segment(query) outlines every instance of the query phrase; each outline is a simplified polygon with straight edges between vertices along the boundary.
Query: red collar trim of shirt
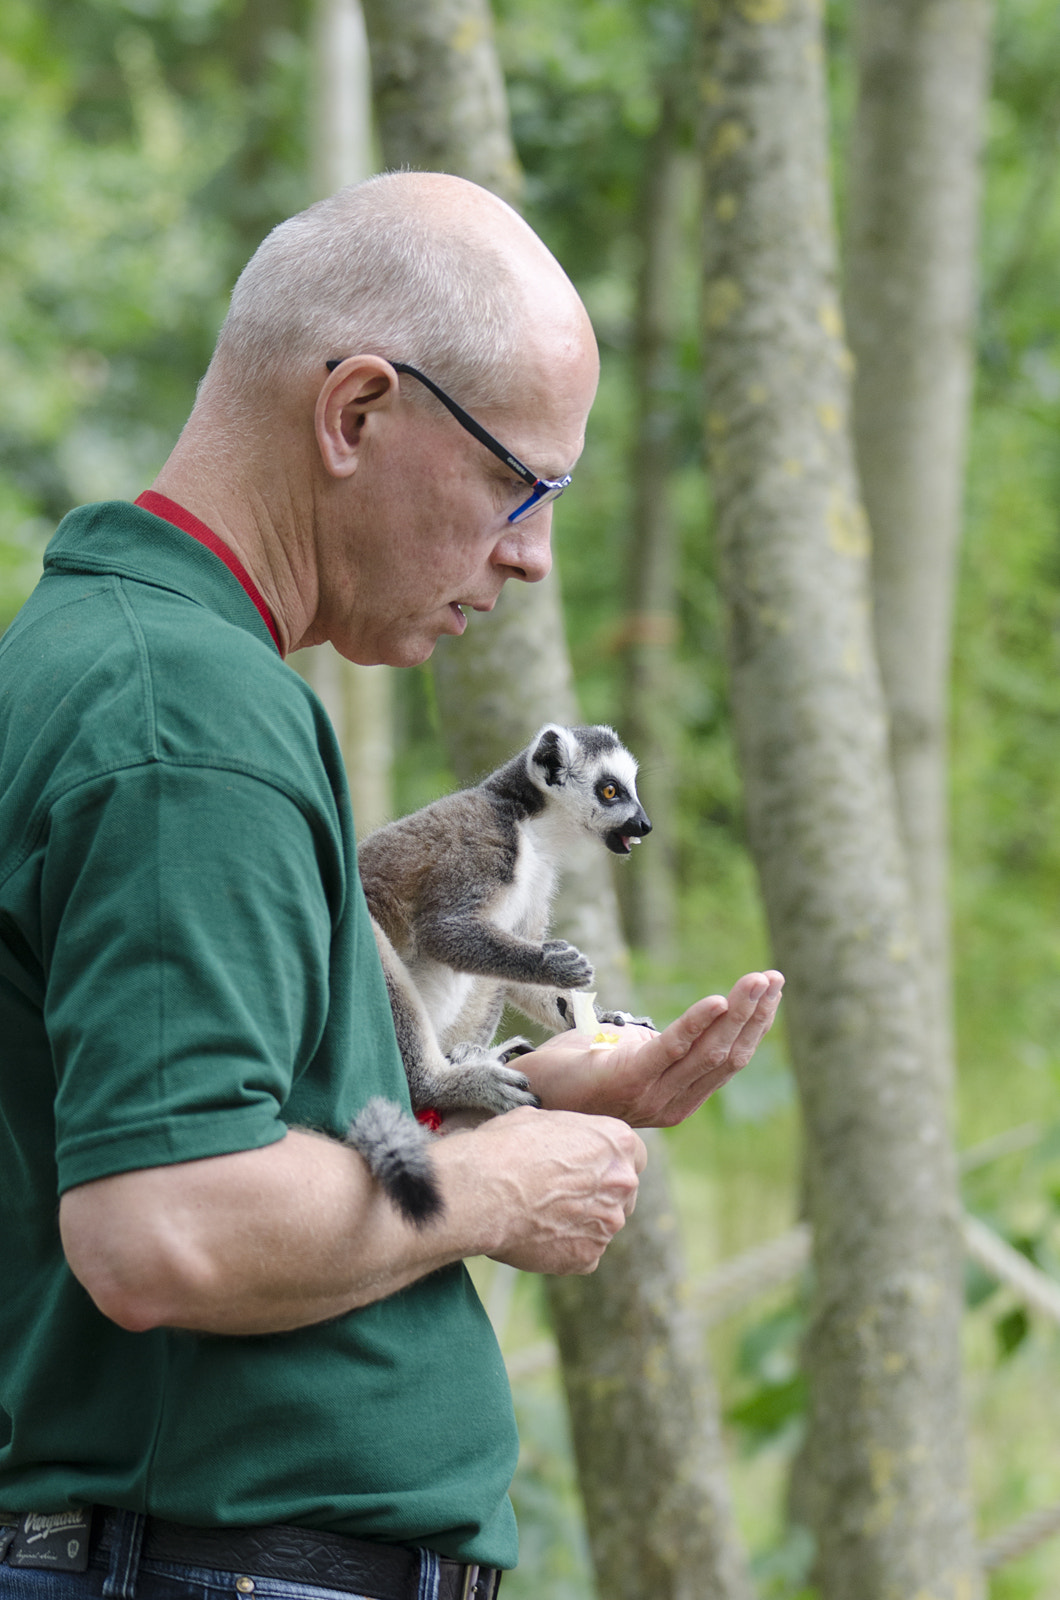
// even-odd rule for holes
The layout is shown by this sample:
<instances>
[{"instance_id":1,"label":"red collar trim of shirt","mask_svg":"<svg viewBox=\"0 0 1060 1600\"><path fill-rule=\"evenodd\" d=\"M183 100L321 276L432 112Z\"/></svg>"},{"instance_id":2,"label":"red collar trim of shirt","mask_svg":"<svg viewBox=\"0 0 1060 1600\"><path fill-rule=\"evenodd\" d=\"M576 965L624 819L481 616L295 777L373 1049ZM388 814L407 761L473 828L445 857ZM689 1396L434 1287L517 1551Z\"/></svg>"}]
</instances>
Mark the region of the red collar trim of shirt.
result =
<instances>
[{"instance_id":1,"label":"red collar trim of shirt","mask_svg":"<svg viewBox=\"0 0 1060 1600\"><path fill-rule=\"evenodd\" d=\"M156 491L148 489L136 498L135 504L174 525L205 546L225 564L241 585L264 621L278 649L282 655L281 640L273 617L260 591L234 552L201 520L183 506Z\"/></svg>"}]
</instances>

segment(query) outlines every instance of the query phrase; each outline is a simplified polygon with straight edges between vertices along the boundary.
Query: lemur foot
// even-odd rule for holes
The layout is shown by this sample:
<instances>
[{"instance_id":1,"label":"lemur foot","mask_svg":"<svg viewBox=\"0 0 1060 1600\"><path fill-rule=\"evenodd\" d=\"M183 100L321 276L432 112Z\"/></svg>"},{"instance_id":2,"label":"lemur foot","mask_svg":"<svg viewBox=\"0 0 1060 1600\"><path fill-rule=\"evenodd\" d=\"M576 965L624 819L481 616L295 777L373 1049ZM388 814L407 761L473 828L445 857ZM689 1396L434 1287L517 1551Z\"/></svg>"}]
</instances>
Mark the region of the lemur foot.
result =
<instances>
[{"instance_id":1,"label":"lemur foot","mask_svg":"<svg viewBox=\"0 0 1060 1600\"><path fill-rule=\"evenodd\" d=\"M345 1141L362 1155L372 1174L407 1220L421 1228L438 1216L445 1207L435 1178L427 1133L420 1124L397 1105L380 1097L369 1100L350 1126Z\"/></svg>"},{"instance_id":2,"label":"lemur foot","mask_svg":"<svg viewBox=\"0 0 1060 1600\"><path fill-rule=\"evenodd\" d=\"M523 1105L536 1106L540 1104L525 1075L507 1059L531 1047L526 1039L514 1038L492 1047L470 1043L453 1046L446 1055L451 1069L438 1079L430 1091L432 1102L440 1111L456 1109L477 1108L500 1114Z\"/></svg>"},{"instance_id":3,"label":"lemur foot","mask_svg":"<svg viewBox=\"0 0 1060 1600\"><path fill-rule=\"evenodd\" d=\"M619 1026L630 1024L644 1026L657 1031L651 1018L644 1016L636 1016L624 1011L607 1011L597 1010L597 1020L601 1023Z\"/></svg>"},{"instance_id":4,"label":"lemur foot","mask_svg":"<svg viewBox=\"0 0 1060 1600\"><path fill-rule=\"evenodd\" d=\"M565 940L547 940L542 946L545 981L564 989L588 987L593 982L594 970L592 965L582 952Z\"/></svg>"}]
</instances>

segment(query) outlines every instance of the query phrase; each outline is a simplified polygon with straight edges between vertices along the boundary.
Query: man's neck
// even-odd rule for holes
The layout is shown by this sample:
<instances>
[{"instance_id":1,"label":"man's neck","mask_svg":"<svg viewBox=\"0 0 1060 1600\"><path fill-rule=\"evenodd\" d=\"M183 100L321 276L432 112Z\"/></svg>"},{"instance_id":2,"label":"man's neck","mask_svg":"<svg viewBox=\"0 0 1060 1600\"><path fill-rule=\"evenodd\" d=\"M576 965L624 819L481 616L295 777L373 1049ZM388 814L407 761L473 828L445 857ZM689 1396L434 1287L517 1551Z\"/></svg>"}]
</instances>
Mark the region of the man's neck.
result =
<instances>
[{"instance_id":1,"label":"man's neck","mask_svg":"<svg viewBox=\"0 0 1060 1600\"><path fill-rule=\"evenodd\" d=\"M235 475L201 467L203 452L183 437L151 487L193 513L236 556L260 592L275 621L282 655L286 656L307 634L315 607L316 585L311 542L298 527L291 494L281 485L264 490L240 483Z\"/></svg>"}]
</instances>

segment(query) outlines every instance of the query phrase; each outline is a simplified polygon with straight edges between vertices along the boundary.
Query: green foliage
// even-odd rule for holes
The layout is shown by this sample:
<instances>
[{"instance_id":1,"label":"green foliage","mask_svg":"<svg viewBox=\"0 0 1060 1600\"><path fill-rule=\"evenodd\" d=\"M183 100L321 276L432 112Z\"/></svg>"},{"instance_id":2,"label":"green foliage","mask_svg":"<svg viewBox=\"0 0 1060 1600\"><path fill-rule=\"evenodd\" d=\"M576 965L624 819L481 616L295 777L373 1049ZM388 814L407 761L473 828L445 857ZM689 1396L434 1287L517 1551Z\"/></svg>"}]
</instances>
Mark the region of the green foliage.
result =
<instances>
[{"instance_id":1,"label":"green foliage","mask_svg":"<svg viewBox=\"0 0 1060 1600\"><path fill-rule=\"evenodd\" d=\"M807 1401L806 1381L799 1368L799 1347L805 1331L805 1308L801 1301L792 1301L772 1311L748 1329L739 1344L737 1370L742 1393L726 1408L726 1421L740 1430L746 1447L753 1449L782 1441L789 1449L800 1431Z\"/></svg>"},{"instance_id":2,"label":"green foliage","mask_svg":"<svg viewBox=\"0 0 1060 1600\"><path fill-rule=\"evenodd\" d=\"M520 1465L512 1496L520 1528L520 1566L503 1580L507 1600L536 1600L545 1593L553 1600L584 1600L592 1588L591 1564L572 1458L567 1411L559 1382L554 1376L551 1381L540 1380L515 1386L516 1413L520 1437Z\"/></svg>"},{"instance_id":3,"label":"green foliage","mask_svg":"<svg viewBox=\"0 0 1060 1600\"><path fill-rule=\"evenodd\" d=\"M579 285L613 268L629 267L629 225L641 184L644 141L658 123L661 83L689 53L692 11L687 2L647 0L539 0L531 7L514 0L498 0L496 7L515 140L526 174L526 209L532 221L544 233Z\"/></svg>"},{"instance_id":4,"label":"green foliage","mask_svg":"<svg viewBox=\"0 0 1060 1600\"><path fill-rule=\"evenodd\" d=\"M999 1359L1006 1359L1014 1353L1027 1337L1030 1327L1028 1313L1021 1307L1016 1307L997 1319L995 1327Z\"/></svg>"},{"instance_id":5,"label":"green foliage","mask_svg":"<svg viewBox=\"0 0 1060 1600\"><path fill-rule=\"evenodd\" d=\"M815 1551L813 1538L807 1529L795 1525L774 1548L757 1556L752 1565L752 1574L759 1600L818 1600L818 1592L807 1583Z\"/></svg>"},{"instance_id":6,"label":"green foliage","mask_svg":"<svg viewBox=\"0 0 1060 1600\"><path fill-rule=\"evenodd\" d=\"M0 624L15 609L35 577L44 538L64 512L79 501L136 494L160 465L186 415L207 361L244 243L232 221L253 223L257 235L305 196L304 179L271 175L257 190L247 184L235 219L231 199L270 115L289 123L304 85L302 44L278 28L246 30L271 57L253 94L246 93L220 47L243 14L230 0L46 0L42 5L12 0L0 12L0 135L5 153L0 182L4 226L0 239ZM300 144L284 139L304 169Z\"/></svg>"}]
</instances>

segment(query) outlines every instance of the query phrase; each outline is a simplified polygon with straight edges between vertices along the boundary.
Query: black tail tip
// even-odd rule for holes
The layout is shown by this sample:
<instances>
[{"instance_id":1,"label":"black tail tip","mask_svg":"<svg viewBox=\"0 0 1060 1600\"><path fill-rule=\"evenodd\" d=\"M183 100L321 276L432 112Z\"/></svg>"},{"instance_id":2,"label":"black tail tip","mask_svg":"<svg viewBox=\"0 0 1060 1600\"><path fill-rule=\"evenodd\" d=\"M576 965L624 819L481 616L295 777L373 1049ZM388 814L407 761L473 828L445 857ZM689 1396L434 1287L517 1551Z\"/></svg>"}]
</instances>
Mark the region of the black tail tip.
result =
<instances>
[{"instance_id":1,"label":"black tail tip","mask_svg":"<svg viewBox=\"0 0 1060 1600\"><path fill-rule=\"evenodd\" d=\"M397 1174L385 1187L389 1195L405 1219L418 1228L426 1227L437 1219L445 1209L443 1199L432 1175Z\"/></svg>"}]
</instances>

